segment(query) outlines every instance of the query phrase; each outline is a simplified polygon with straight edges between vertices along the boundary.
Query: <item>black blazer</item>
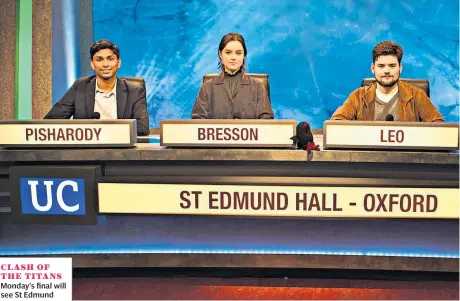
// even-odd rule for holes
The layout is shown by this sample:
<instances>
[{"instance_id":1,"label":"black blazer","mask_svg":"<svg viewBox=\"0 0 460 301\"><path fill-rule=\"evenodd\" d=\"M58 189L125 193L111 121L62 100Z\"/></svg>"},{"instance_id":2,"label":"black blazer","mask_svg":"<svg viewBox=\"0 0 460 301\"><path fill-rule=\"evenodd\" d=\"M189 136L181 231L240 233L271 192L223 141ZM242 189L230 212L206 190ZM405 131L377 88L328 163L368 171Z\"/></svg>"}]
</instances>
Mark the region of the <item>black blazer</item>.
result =
<instances>
[{"instance_id":1,"label":"black blazer","mask_svg":"<svg viewBox=\"0 0 460 301\"><path fill-rule=\"evenodd\" d=\"M44 118L47 119L70 119L72 116L76 119L92 119L94 115L95 92L96 84L96 76L90 76L77 79L72 86L58 102L53 107ZM146 92L144 87L135 85L122 78L117 77L116 97L117 99L117 119L137 119L137 135L149 135L149 121L146 103Z\"/></svg>"},{"instance_id":2,"label":"black blazer","mask_svg":"<svg viewBox=\"0 0 460 301\"><path fill-rule=\"evenodd\" d=\"M192 119L232 119L236 118L241 119L273 119L274 117L269 98L267 92L262 84L258 81L243 73L240 84L232 96L228 86L224 79L224 72L218 76L205 82L201 87L192 110Z\"/></svg>"}]
</instances>

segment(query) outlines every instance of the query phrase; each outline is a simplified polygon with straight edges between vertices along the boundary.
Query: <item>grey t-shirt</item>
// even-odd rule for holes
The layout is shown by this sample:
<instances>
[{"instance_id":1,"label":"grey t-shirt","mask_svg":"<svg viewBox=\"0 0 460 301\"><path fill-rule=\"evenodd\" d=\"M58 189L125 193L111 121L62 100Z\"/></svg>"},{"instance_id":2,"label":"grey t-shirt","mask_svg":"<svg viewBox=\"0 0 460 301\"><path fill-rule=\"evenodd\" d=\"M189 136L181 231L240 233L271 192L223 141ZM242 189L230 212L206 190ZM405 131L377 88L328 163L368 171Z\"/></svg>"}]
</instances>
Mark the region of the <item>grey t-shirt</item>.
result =
<instances>
[{"instance_id":1,"label":"grey t-shirt","mask_svg":"<svg viewBox=\"0 0 460 301\"><path fill-rule=\"evenodd\" d=\"M399 112L398 107L399 93L398 91L388 103L386 103L380 100L376 94L375 100L374 121L385 121L387 115L389 114L393 115L394 121L399 121Z\"/></svg>"}]
</instances>

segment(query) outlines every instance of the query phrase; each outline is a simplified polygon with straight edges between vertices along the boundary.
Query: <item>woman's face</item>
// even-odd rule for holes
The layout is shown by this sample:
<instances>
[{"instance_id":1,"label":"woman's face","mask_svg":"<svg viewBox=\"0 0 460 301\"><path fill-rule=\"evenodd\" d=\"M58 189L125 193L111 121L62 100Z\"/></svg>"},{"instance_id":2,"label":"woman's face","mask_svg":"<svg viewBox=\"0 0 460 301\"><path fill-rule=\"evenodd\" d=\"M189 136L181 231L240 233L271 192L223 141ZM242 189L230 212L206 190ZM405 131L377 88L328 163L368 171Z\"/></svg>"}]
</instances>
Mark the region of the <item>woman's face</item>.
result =
<instances>
[{"instance_id":1,"label":"woman's face","mask_svg":"<svg viewBox=\"0 0 460 301\"><path fill-rule=\"evenodd\" d=\"M242 44L238 41L230 41L220 53L219 51L219 55L222 61L225 71L232 74L239 70L243 63L244 59L244 50Z\"/></svg>"}]
</instances>

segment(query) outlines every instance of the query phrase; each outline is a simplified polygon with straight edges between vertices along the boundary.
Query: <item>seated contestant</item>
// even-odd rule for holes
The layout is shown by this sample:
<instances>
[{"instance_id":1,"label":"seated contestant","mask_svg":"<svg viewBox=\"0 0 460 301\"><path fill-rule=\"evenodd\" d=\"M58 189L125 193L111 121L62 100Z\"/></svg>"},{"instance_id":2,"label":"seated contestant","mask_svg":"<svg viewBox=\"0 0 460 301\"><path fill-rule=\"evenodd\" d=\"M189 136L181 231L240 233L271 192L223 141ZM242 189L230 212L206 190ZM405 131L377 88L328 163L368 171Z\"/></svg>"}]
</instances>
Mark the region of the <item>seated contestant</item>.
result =
<instances>
[{"instance_id":1,"label":"seated contestant","mask_svg":"<svg viewBox=\"0 0 460 301\"><path fill-rule=\"evenodd\" d=\"M434 122L442 122L444 121L440 113L434 106L424 91L405 82L399 80L400 74L402 70L401 60L403 56L403 50L401 46L391 41L384 41L377 44L374 48L372 54L373 62L371 66L371 70L375 77L376 82L367 87L362 87L352 92L342 106L337 109L331 118L333 120L351 120L382 121L386 120L386 116L392 115L395 121Z\"/></svg>"},{"instance_id":2,"label":"seated contestant","mask_svg":"<svg viewBox=\"0 0 460 301\"><path fill-rule=\"evenodd\" d=\"M267 92L261 83L246 74L245 59L247 51L244 39L240 34L234 33L228 33L221 39L218 50L219 61L218 65L222 71L219 76L202 84L192 111L192 119L273 119L273 113Z\"/></svg>"},{"instance_id":3,"label":"seated contestant","mask_svg":"<svg viewBox=\"0 0 460 301\"><path fill-rule=\"evenodd\" d=\"M116 76L116 73L121 64L119 47L107 40L101 40L94 43L90 48L91 62L91 66L97 75L77 79L61 99L56 103L44 119L68 119L72 117L75 119L93 119L96 112L100 114L100 119L137 119L137 135L149 135L149 121L146 103L146 92L144 88L133 85L127 81Z\"/></svg>"}]
</instances>

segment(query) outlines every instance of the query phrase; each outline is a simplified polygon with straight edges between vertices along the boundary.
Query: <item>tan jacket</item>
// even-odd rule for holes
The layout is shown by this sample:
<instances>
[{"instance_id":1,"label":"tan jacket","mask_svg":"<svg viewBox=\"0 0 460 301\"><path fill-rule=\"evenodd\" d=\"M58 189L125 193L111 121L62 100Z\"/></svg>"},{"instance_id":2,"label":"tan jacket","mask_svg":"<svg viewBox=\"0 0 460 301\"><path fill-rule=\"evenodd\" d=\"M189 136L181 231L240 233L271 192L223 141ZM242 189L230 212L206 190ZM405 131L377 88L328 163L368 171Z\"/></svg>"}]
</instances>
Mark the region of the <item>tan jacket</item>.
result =
<instances>
[{"instance_id":1,"label":"tan jacket","mask_svg":"<svg viewBox=\"0 0 460 301\"><path fill-rule=\"evenodd\" d=\"M399 95L399 121L444 122L442 116L427 96L424 91L403 81L398 81ZM351 93L346 101L334 113L330 120L353 120L374 121L374 106L377 83L374 83L369 86L359 88Z\"/></svg>"}]
</instances>

